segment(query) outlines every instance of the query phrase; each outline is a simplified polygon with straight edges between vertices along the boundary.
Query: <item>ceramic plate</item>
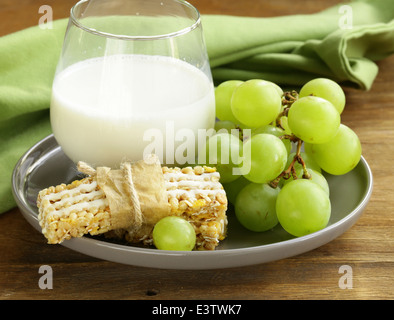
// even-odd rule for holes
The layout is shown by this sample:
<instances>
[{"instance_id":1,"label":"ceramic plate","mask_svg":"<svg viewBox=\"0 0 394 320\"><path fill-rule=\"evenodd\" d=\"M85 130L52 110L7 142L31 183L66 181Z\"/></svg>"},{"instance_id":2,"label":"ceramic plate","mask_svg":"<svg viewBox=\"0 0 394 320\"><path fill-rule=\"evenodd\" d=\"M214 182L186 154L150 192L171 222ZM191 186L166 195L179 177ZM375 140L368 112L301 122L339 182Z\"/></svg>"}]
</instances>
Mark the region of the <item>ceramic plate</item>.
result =
<instances>
[{"instance_id":1,"label":"ceramic plate","mask_svg":"<svg viewBox=\"0 0 394 320\"><path fill-rule=\"evenodd\" d=\"M297 255L314 249L331 241L343 233L355 223L365 208L371 196L373 181L372 173L365 159L361 158L360 162L356 168L348 174L341 176L326 175L330 188L332 208L332 213L328 226L322 230L306 236L294 238L282 229L279 225L272 230L262 233L254 233L243 228L237 221L231 207L228 212L229 225L228 236L215 251L192 251L188 252L166 251L119 243L109 242L100 238L87 236L64 241L62 245L71 249L90 256L114 262L138 266L172 269L210 269L236 267L264 263ZM77 178L78 173L74 163L63 153L52 134L29 149L16 165L13 174L13 193L19 208L26 219L33 227L40 231L37 215L36 199L39 191L49 186L70 182Z\"/></svg>"}]
</instances>

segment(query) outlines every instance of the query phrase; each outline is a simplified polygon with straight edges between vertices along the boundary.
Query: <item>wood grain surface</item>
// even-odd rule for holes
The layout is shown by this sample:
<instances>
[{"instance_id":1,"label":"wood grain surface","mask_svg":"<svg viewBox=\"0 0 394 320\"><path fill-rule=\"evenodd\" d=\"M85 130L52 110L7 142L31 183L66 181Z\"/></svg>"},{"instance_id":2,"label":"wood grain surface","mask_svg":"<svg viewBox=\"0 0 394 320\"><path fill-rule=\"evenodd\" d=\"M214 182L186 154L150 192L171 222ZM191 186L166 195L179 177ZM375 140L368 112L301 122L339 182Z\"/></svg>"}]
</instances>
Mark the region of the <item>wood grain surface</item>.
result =
<instances>
[{"instance_id":1,"label":"wood grain surface","mask_svg":"<svg viewBox=\"0 0 394 320\"><path fill-rule=\"evenodd\" d=\"M364 156L370 165L374 176L374 190L368 207L353 227L331 242L307 253L278 261L252 266L219 270L183 271L136 267L99 260L73 251L59 245L47 245L43 236L31 227L17 208L0 215L0 299L164 299L308 299L394 299L394 238L393 233L394 219L394 176L393 172L394 148L394 55L378 63L380 72L371 90L367 92L345 89L348 102L341 120L357 132L362 142ZM335 0L316 1L312 0L297 1L283 0L272 1L254 0L231 1L215 0L190 1L204 14L212 13L251 16L273 16L315 12L340 2ZM51 5L55 19L67 17L74 0L0 0L0 36L37 24L40 17L38 10L41 5ZM53 289L41 290L38 284L40 278L39 267L47 264L53 269ZM338 269L344 265L351 266L353 273L353 288L341 290L339 283L341 276Z\"/></svg>"}]
</instances>

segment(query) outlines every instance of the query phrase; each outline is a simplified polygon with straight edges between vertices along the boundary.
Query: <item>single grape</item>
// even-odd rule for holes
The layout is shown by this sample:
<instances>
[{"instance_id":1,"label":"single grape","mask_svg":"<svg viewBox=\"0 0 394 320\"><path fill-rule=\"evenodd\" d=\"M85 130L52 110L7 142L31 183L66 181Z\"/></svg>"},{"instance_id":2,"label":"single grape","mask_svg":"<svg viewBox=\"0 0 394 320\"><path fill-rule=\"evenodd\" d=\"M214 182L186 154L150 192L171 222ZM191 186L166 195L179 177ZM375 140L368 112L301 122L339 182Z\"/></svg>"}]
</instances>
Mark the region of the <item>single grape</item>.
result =
<instances>
[{"instance_id":1,"label":"single grape","mask_svg":"<svg viewBox=\"0 0 394 320\"><path fill-rule=\"evenodd\" d=\"M280 190L279 188L272 188L267 184L262 184L250 183L241 190L236 198L235 207L235 213L238 220L244 227L252 231L259 232L270 230L278 224L278 219L276 213L276 200Z\"/></svg>"},{"instance_id":2,"label":"single grape","mask_svg":"<svg viewBox=\"0 0 394 320\"><path fill-rule=\"evenodd\" d=\"M284 93L280 86L275 83L271 81L260 79L252 79L247 81L251 83L255 82L259 84L261 84L263 82L272 86L276 91L280 97L282 97Z\"/></svg>"},{"instance_id":3,"label":"single grape","mask_svg":"<svg viewBox=\"0 0 394 320\"><path fill-rule=\"evenodd\" d=\"M305 147L324 171L333 175L342 175L347 173L353 169L360 161L362 151L362 147L359 139L356 133L351 129L345 125L341 124L337 133L333 139L325 144L314 145L306 145Z\"/></svg>"},{"instance_id":4,"label":"single grape","mask_svg":"<svg viewBox=\"0 0 394 320\"><path fill-rule=\"evenodd\" d=\"M321 168L320 167L311 155L310 155L305 152L301 152L300 154L306 166L307 167L313 169L318 172L321 172ZM293 160L296 154L297 153L293 152L289 154L288 159L286 164L286 168L288 168ZM300 168L302 168L302 165L297 161L294 165L295 169L297 170Z\"/></svg>"},{"instance_id":5,"label":"single grape","mask_svg":"<svg viewBox=\"0 0 394 320\"><path fill-rule=\"evenodd\" d=\"M241 176L233 174L233 168L242 166L243 146L239 138L232 134L226 133L218 133L208 139L205 146L205 158L200 152L198 160L200 164L206 164L211 166L215 166L220 175L220 179L222 183L228 183L237 179Z\"/></svg>"},{"instance_id":6,"label":"single grape","mask_svg":"<svg viewBox=\"0 0 394 320\"><path fill-rule=\"evenodd\" d=\"M217 132L224 129L225 130L230 134L232 129L236 129L236 125L232 122L228 120L224 120L222 121L217 121L215 124L214 128Z\"/></svg>"},{"instance_id":7,"label":"single grape","mask_svg":"<svg viewBox=\"0 0 394 320\"><path fill-rule=\"evenodd\" d=\"M237 80L230 80L224 82L217 86L215 90L216 110L216 117L220 120L227 120L236 123L238 122L232 113L231 108L231 99L234 91L237 87L243 83L243 81Z\"/></svg>"},{"instance_id":8,"label":"single grape","mask_svg":"<svg viewBox=\"0 0 394 320\"><path fill-rule=\"evenodd\" d=\"M282 97L284 93L281 87L280 86L273 82L268 81L266 80L267 82L272 84L276 90L280 97Z\"/></svg>"},{"instance_id":9,"label":"single grape","mask_svg":"<svg viewBox=\"0 0 394 320\"><path fill-rule=\"evenodd\" d=\"M238 138L242 137L241 136L241 131L233 122L226 120L222 121L216 121L215 124L214 128L217 134L218 133L230 133L234 135Z\"/></svg>"},{"instance_id":10,"label":"single grape","mask_svg":"<svg viewBox=\"0 0 394 320\"><path fill-rule=\"evenodd\" d=\"M281 107L281 97L273 85L263 80L249 80L238 86L232 96L231 105L231 109L234 116L240 122L251 128L267 125L274 121L279 114Z\"/></svg>"},{"instance_id":11,"label":"single grape","mask_svg":"<svg viewBox=\"0 0 394 320\"><path fill-rule=\"evenodd\" d=\"M275 83L271 81L259 79L253 79L248 81L255 81L259 82L264 81L269 84L272 85L277 92L280 97L282 97L284 93L281 87Z\"/></svg>"},{"instance_id":12,"label":"single grape","mask_svg":"<svg viewBox=\"0 0 394 320\"><path fill-rule=\"evenodd\" d=\"M244 143L244 156L245 154L242 171L246 179L256 183L267 183L278 177L284 169L287 161L287 153L286 148L282 141L277 137L270 134L261 133L253 136Z\"/></svg>"},{"instance_id":13,"label":"single grape","mask_svg":"<svg viewBox=\"0 0 394 320\"><path fill-rule=\"evenodd\" d=\"M346 103L346 99L345 94L342 88L335 81L325 78L316 78L306 83L301 89L299 93L300 98L311 95L323 98L331 102L340 114L343 112Z\"/></svg>"},{"instance_id":14,"label":"single grape","mask_svg":"<svg viewBox=\"0 0 394 320\"><path fill-rule=\"evenodd\" d=\"M251 131L253 136L254 135L261 133L265 133L274 135L278 137L279 137L285 134L283 130L279 128L272 125L265 125L265 126L254 128Z\"/></svg>"},{"instance_id":15,"label":"single grape","mask_svg":"<svg viewBox=\"0 0 394 320\"><path fill-rule=\"evenodd\" d=\"M309 158L312 158L313 160L312 149L313 144L305 143L304 144L304 150L305 154L307 154ZM315 159L314 161L316 161Z\"/></svg>"},{"instance_id":16,"label":"single grape","mask_svg":"<svg viewBox=\"0 0 394 320\"><path fill-rule=\"evenodd\" d=\"M291 130L296 136L306 142L317 144L328 142L333 138L338 130L340 123L340 115L334 106L328 101L318 97L308 96L299 99L292 104L288 114L288 123Z\"/></svg>"},{"instance_id":17,"label":"single grape","mask_svg":"<svg viewBox=\"0 0 394 320\"><path fill-rule=\"evenodd\" d=\"M280 123L282 127L284 130L284 131L287 135L291 135L292 133L292 132L288 124L288 117L286 116L282 116L280 119Z\"/></svg>"},{"instance_id":18,"label":"single grape","mask_svg":"<svg viewBox=\"0 0 394 320\"><path fill-rule=\"evenodd\" d=\"M222 183L224 189L228 200L231 204L235 205L235 201L237 196L242 189L247 185L251 183L251 182L242 176L239 177L241 178L239 178L234 181L227 183Z\"/></svg>"},{"instance_id":19,"label":"single grape","mask_svg":"<svg viewBox=\"0 0 394 320\"><path fill-rule=\"evenodd\" d=\"M152 235L153 242L157 249L164 250L189 251L193 250L195 246L196 240L196 234L194 229L192 225L187 221L179 217L175 216L168 216L158 221L154 227Z\"/></svg>"},{"instance_id":20,"label":"single grape","mask_svg":"<svg viewBox=\"0 0 394 320\"><path fill-rule=\"evenodd\" d=\"M287 134L285 132L283 129L270 125L266 125L261 127L252 129L251 134L252 132L252 136L260 133L264 133L271 134L278 137L279 138ZM292 148L292 144L290 140L288 139L281 139L285 146L288 153L290 153L290 152Z\"/></svg>"},{"instance_id":21,"label":"single grape","mask_svg":"<svg viewBox=\"0 0 394 320\"><path fill-rule=\"evenodd\" d=\"M320 230L326 227L329 221L331 213L331 204L327 193L315 183L306 179L297 179L285 185L279 193L276 204L276 211L279 222L284 229L289 233L297 237L303 236Z\"/></svg>"},{"instance_id":22,"label":"single grape","mask_svg":"<svg viewBox=\"0 0 394 320\"><path fill-rule=\"evenodd\" d=\"M319 172L313 169L306 167L307 171L311 176L311 179L308 179L321 187L327 194L328 196L330 193L329 186L327 181L325 177ZM303 168L299 166L296 170L296 175L298 179L302 179L304 172ZM291 177L283 182L282 187L294 180L292 175Z\"/></svg>"}]
</instances>

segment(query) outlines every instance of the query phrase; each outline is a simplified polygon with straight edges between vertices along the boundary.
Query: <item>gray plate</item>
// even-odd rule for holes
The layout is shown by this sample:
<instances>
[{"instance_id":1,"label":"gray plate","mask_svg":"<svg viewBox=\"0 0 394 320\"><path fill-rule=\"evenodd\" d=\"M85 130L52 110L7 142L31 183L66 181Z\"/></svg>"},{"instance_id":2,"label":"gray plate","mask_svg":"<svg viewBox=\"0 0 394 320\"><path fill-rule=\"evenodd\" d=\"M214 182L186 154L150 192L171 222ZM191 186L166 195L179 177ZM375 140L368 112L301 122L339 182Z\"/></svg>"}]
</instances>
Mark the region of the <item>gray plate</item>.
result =
<instances>
[{"instance_id":1,"label":"gray plate","mask_svg":"<svg viewBox=\"0 0 394 320\"><path fill-rule=\"evenodd\" d=\"M326 176L330 187L332 208L332 213L329 224L326 228L309 235L297 238L292 237L278 225L273 230L261 233L254 233L243 228L237 221L231 208L228 212L229 224L228 236L215 251L193 251L187 252L165 251L126 244L109 242L98 237L92 237L88 236L64 241L62 245L71 249L93 257L120 263L138 266L172 269L209 269L235 267L264 263L297 255L314 249L331 241L343 233L355 223L360 216L369 201L372 191L373 179L371 170L363 157L357 167L348 174L341 176ZM52 134L35 145L18 161L13 173L13 193L16 201L23 215L34 228L41 232L37 217L36 197L39 191L49 186L70 182L78 177L78 173L74 164L64 154Z\"/></svg>"}]
</instances>

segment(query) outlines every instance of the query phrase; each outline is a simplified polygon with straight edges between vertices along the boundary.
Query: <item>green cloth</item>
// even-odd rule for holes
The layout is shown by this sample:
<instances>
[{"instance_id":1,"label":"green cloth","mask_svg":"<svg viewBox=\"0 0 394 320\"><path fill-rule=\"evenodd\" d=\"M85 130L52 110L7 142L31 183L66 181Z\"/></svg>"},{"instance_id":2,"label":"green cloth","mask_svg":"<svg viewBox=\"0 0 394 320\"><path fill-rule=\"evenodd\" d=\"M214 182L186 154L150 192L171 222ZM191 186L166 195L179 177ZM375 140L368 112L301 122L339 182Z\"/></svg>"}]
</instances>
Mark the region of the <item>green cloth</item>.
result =
<instances>
[{"instance_id":1,"label":"green cloth","mask_svg":"<svg viewBox=\"0 0 394 320\"><path fill-rule=\"evenodd\" d=\"M267 18L257 18L214 15L203 15L202 19L205 37L213 75L216 83L230 79L240 79L261 78L273 81L284 86L298 86L315 77L328 77L345 84L350 84L364 90L369 90L378 72L378 68L374 61L381 60L394 52L394 0L360 0L350 3L353 15L353 29L343 30L337 27L344 14L340 12L339 5L315 14L286 16ZM16 206L11 191L11 177L13 168L18 160L29 147L51 133L49 121L49 111L51 87L67 23L64 19L53 22L53 29L42 29L37 26L20 31L0 38L0 214Z\"/></svg>"},{"instance_id":2,"label":"green cloth","mask_svg":"<svg viewBox=\"0 0 394 320\"><path fill-rule=\"evenodd\" d=\"M217 82L229 79L237 79L244 80L252 78L260 78L270 80L282 85L301 85L310 80L319 76L329 77L334 80L366 90L370 89L378 71L378 66L373 62L394 53L394 0L372 0L370 1L355 1L350 3L353 15L353 28L349 30L343 30L339 28L339 23L344 15L340 9L342 5L335 6L316 14L306 15L285 16L269 18L248 18L242 17L208 16L202 18L211 65L214 78Z\"/></svg>"}]
</instances>

